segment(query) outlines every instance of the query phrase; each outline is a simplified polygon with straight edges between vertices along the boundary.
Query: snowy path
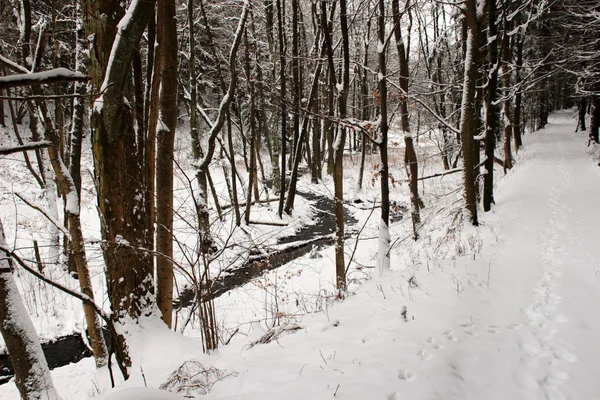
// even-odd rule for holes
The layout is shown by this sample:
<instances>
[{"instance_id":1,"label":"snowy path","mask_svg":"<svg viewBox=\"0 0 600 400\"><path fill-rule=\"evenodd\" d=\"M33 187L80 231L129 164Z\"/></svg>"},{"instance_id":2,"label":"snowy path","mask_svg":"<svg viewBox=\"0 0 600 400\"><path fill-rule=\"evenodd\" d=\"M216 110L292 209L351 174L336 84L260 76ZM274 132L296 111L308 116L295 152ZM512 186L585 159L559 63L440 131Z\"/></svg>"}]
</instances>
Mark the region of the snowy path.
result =
<instances>
[{"instance_id":1,"label":"snowy path","mask_svg":"<svg viewBox=\"0 0 600 400\"><path fill-rule=\"evenodd\" d=\"M600 307L600 248L597 242L600 217L594 206L600 197L600 170L586 155L582 136L573 134L574 124L569 112L555 113L547 129L526 137L527 149L520 154L521 163L498 188L494 212L483 217L485 228L490 232L479 255L442 265L436 270L418 272L419 287L409 287L406 274L400 271L369 283L355 296L329 310L326 321L321 314L304 319L305 329L273 343L240 352L225 348L216 366L240 372L237 378L216 385L209 398L250 399L341 399L478 400L549 400L562 399L587 400L600 398L600 347L598 340L600 321L596 314ZM409 319L406 323L400 314L403 305L407 306Z\"/></svg>"}]
</instances>

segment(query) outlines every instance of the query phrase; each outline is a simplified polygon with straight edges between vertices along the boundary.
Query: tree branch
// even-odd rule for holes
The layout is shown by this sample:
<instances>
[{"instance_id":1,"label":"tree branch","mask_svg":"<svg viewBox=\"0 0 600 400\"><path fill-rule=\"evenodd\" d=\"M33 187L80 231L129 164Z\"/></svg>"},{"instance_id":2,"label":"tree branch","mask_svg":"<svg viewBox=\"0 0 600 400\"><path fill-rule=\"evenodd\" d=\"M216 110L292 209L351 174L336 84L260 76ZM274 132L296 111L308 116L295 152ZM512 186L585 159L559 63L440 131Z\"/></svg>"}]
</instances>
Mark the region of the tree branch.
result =
<instances>
[{"instance_id":1,"label":"tree branch","mask_svg":"<svg viewBox=\"0 0 600 400\"><path fill-rule=\"evenodd\" d=\"M34 150L51 146L53 144L49 141L44 141L34 142L27 143L22 145L6 147L0 147L0 155L7 155L19 152L22 152L30 150Z\"/></svg>"},{"instance_id":2,"label":"tree branch","mask_svg":"<svg viewBox=\"0 0 600 400\"><path fill-rule=\"evenodd\" d=\"M78 72L75 72L65 68L57 68L50 70L41 72L17 74L0 77L0 89L5 89L13 87L30 86L62 82L81 81L88 81L89 77Z\"/></svg>"}]
</instances>

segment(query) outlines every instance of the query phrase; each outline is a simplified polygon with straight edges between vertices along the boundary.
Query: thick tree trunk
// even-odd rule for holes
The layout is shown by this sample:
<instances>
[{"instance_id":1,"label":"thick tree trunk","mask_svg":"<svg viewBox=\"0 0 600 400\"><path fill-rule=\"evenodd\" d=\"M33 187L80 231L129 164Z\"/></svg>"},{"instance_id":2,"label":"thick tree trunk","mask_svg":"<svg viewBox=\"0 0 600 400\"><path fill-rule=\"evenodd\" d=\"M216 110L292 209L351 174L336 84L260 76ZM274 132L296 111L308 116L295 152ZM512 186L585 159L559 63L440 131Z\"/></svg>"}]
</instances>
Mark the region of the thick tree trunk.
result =
<instances>
[{"instance_id":1,"label":"thick tree trunk","mask_svg":"<svg viewBox=\"0 0 600 400\"><path fill-rule=\"evenodd\" d=\"M137 152L143 151L137 147L132 112L124 97L127 78L134 52L154 10L154 0L132 3L128 12L129 17L118 27L119 40L114 42L107 38L93 50L105 60L112 60L111 65L99 64L100 76L107 73L99 90L104 93L95 101L92 116L93 146L97 189L109 299L111 304L113 320L119 324L127 316L135 320L148 311L153 302L153 269L152 256L145 250L153 246L148 240L147 233L152 223L148 216L144 170L137 162ZM128 373L127 369L131 364L124 337L120 336L116 342L117 358L127 379ZM89 34L101 34L104 27L91 24ZM106 10L111 16L123 12L116 2L113 9ZM88 14L88 20L103 21L99 14Z\"/></svg>"}]
</instances>

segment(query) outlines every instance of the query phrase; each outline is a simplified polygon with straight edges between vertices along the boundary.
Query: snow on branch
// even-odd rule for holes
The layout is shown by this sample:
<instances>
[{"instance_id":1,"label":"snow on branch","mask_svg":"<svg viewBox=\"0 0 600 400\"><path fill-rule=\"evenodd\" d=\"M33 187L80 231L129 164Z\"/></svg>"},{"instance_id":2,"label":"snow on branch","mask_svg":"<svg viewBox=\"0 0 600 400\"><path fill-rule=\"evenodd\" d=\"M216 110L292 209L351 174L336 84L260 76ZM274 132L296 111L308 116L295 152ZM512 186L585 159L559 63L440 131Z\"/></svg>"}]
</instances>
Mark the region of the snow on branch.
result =
<instances>
[{"instance_id":1,"label":"snow on branch","mask_svg":"<svg viewBox=\"0 0 600 400\"><path fill-rule=\"evenodd\" d=\"M65 68L57 68L41 72L17 74L0 77L0 89L5 89L18 86L29 86L61 82L76 81L88 81L89 77L79 72L75 72Z\"/></svg>"},{"instance_id":2,"label":"snow on branch","mask_svg":"<svg viewBox=\"0 0 600 400\"><path fill-rule=\"evenodd\" d=\"M0 147L0 155L7 155L19 152L44 148L51 146L53 144L49 141L44 141L40 141L27 143L22 145L5 147Z\"/></svg>"}]
</instances>

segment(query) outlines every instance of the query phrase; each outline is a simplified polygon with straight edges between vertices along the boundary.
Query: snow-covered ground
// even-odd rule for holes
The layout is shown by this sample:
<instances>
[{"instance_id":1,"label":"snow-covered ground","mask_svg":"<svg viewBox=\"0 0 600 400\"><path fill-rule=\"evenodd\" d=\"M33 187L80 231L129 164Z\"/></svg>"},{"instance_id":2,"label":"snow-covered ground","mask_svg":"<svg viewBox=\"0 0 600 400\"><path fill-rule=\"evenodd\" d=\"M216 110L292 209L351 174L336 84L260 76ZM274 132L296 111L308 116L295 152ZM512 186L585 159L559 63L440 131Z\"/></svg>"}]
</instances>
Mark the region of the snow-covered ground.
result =
<instances>
[{"instance_id":1,"label":"snow-covered ground","mask_svg":"<svg viewBox=\"0 0 600 400\"><path fill-rule=\"evenodd\" d=\"M427 208L422 212L426 223L417 244L403 238L410 235L408 221L392 224L392 240L399 239L392 251L392 273L368 280L374 261L377 209L362 233L352 273L354 294L341 303L328 300L333 285L333 251L331 247L303 257L216 300L218 317L229 332L240 327L230 344L209 355L202 354L194 329L185 331L192 339L173 333L154 321L148 321L139 328L145 333L131 346L135 361L131 380L121 385L120 398L143 398L133 386L159 387L182 362L193 359L226 372L226 377L214 385L205 399L369 399L450 400L561 399L588 400L600 398L597 366L600 361L600 347L596 343L600 322L593 313L600 308L600 250L597 231L600 219L594 207L600 195L600 169L586 152L584 136L573 134L575 124L570 110L554 114L545 130L524 136L525 148L518 154L518 165L503 178L500 170L493 212L481 215L482 227L463 226L455 218L461 192L453 192L460 180L459 174L429 180L423 188ZM97 379L91 359L52 371L58 392L66 399L92 398L106 387L106 379ZM277 320L303 327L270 343L251 346ZM0 399L19 398L13 383L0 386ZM347 176L347 199L376 190L377 186L358 191ZM358 230L370 214L370 209L355 209ZM422 163L423 171L439 172L439 164ZM406 188L396 188L392 195L401 200ZM400 174L402 166L397 164L391 172ZM348 258L355 243L348 241ZM154 398L155 392L146 391L145 398ZM302 316L300 310L316 312Z\"/></svg>"}]
</instances>

